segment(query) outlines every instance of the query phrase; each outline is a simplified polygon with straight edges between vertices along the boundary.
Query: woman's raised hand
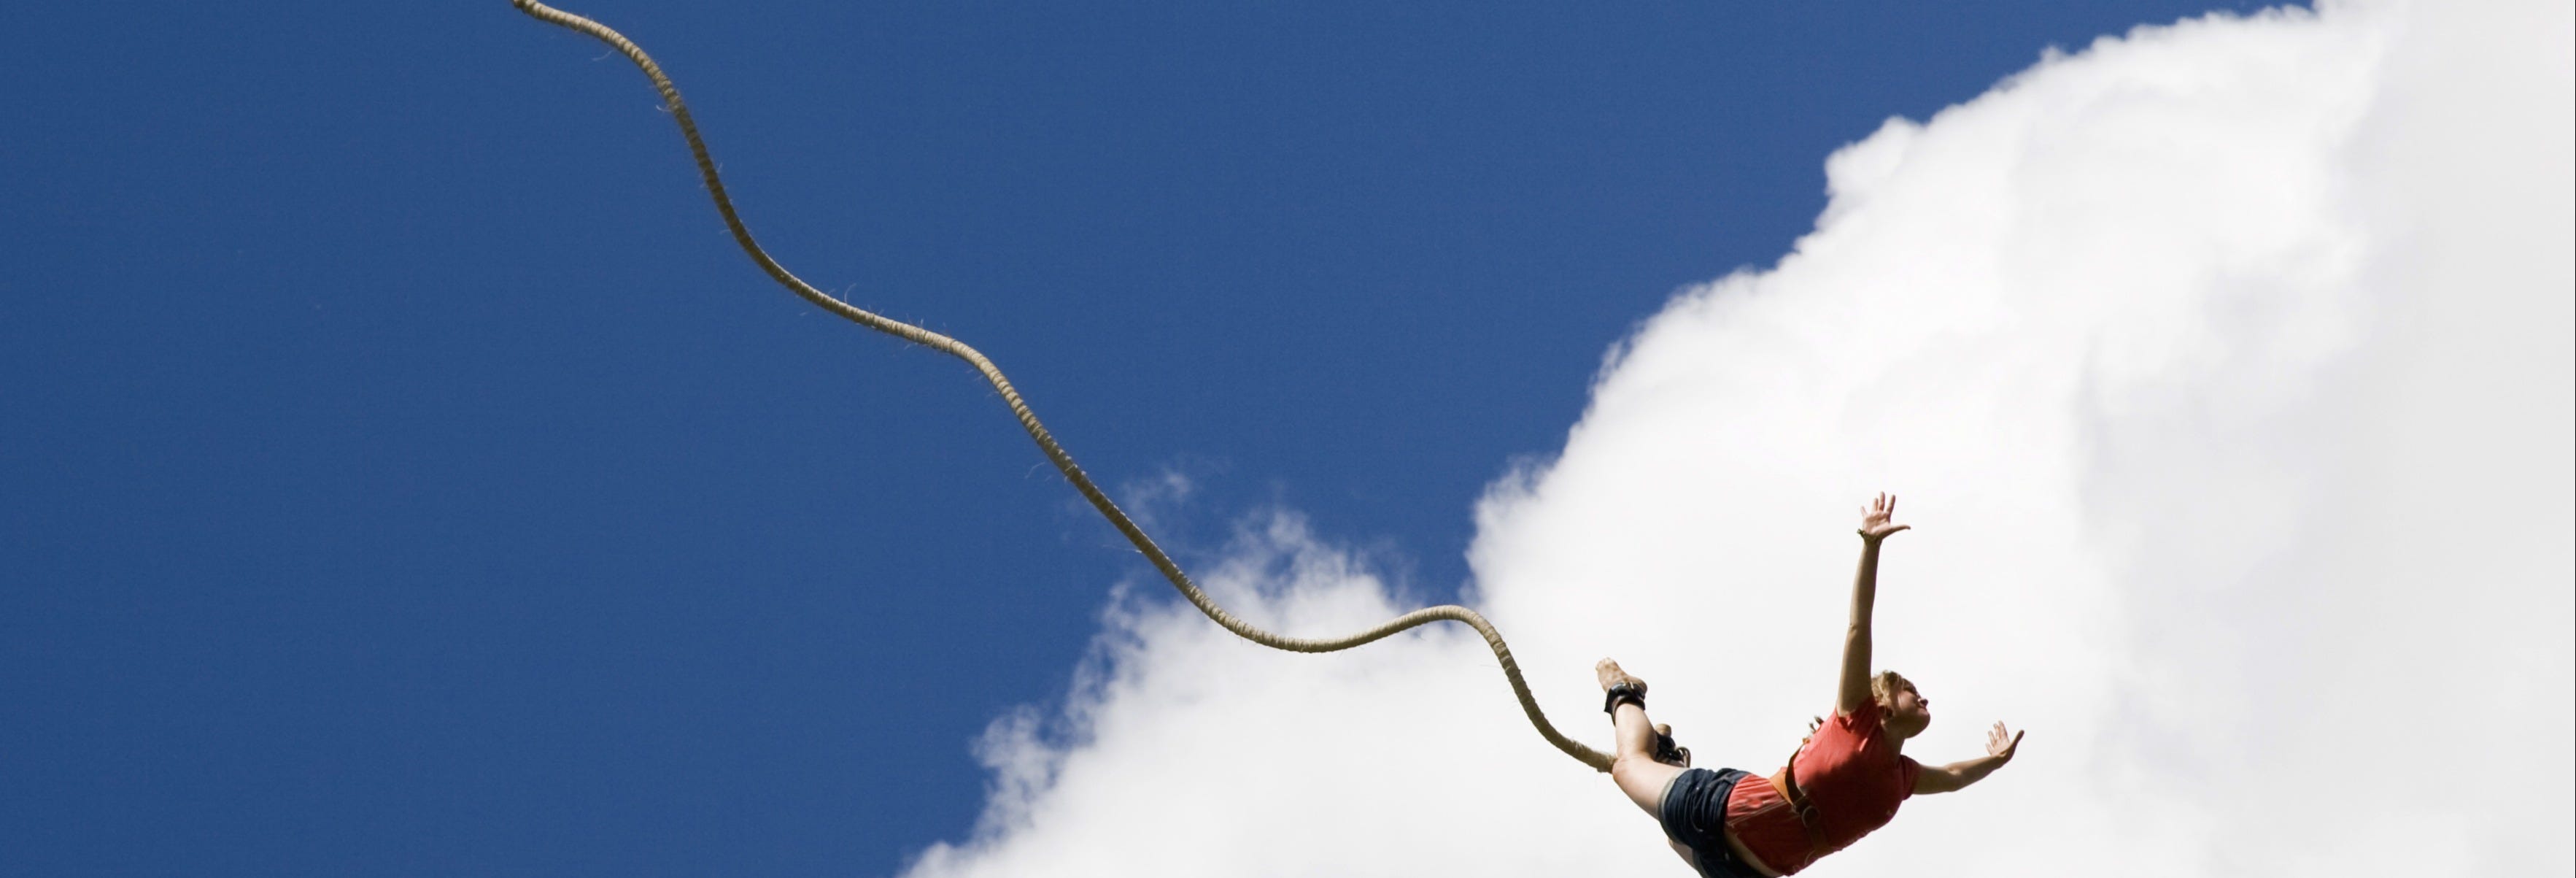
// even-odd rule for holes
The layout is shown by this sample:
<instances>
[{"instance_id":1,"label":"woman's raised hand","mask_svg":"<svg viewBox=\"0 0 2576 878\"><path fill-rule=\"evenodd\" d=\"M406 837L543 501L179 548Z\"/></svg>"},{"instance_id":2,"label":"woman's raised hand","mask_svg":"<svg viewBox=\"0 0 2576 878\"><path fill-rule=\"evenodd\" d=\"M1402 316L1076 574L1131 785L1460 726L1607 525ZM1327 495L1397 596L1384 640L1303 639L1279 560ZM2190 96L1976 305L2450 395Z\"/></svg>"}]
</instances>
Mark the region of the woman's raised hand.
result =
<instances>
[{"instance_id":1,"label":"woman's raised hand","mask_svg":"<svg viewBox=\"0 0 2576 878\"><path fill-rule=\"evenodd\" d=\"M1858 532L1867 542L1876 543L1894 533L1910 529L1910 525L1893 524L1892 519L1896 498L1881 492L1864 511L1864 518Z\"/></svg>"},{"instance_id":2,"label":"woman's raised hand","mask_svg":"<svg viewBox=\"0 0 2576 878\"><path fill-rule=\"evenodd\" d=\"M2013 756L2021 739L2022 732L2009 732L2003 722L1997 721L1989 732L1987 751L1988 755L2002 761L2008 762Z\"/></svg>"}]
</instances>

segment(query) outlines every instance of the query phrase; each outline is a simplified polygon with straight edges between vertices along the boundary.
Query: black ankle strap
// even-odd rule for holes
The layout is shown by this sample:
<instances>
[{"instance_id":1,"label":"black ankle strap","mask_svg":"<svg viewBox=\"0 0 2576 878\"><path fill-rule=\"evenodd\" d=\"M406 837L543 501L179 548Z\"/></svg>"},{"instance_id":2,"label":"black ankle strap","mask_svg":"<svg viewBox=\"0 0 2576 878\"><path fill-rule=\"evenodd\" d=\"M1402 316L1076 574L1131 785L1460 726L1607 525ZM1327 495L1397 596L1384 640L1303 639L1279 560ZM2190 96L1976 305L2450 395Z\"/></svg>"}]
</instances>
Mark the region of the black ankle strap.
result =
<instances>
[{"instance_id":1,"label":"black ankle strap","mask_svg":"<svg viewBox=\"0 0 2576 878\"><path fill-rule=\"evenodd\" d=\"M1630 682L1623 682L1611 686L1605 693L1605 713L1615 716L1616 707L1622 703L1633 703L1643 709L1645 689L1641 684Z\"/></svg>"}]
</instances>

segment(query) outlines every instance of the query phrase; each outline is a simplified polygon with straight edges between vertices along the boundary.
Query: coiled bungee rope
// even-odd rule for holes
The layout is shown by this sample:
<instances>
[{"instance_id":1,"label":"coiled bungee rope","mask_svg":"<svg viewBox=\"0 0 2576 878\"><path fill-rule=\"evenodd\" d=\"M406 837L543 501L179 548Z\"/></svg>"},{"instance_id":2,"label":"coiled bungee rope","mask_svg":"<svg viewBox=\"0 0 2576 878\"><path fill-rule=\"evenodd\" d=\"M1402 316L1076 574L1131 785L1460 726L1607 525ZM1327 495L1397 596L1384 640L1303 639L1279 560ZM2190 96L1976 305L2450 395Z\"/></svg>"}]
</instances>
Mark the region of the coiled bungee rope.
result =
<instances>
[{"instance_id":1,"label":"coiled bungee rope","mask_svg":"<svg viewBox=\"0 0 2576 878\"><path fill-rule=\"evenodd\" d=\"M621 52L652 81L684 135L712 200L738 245L776 282L813 304L860 325L953 355L971 365L996 389L1032 440L1090 504L1126 537L1193 605L1223 628L1243 638L1268 647L1302 653L1323 653L1350 649L1441 619L1470 625L1487 641L1529 721L1551 745L1596 770L1609 771L1613 757L1565 737L1545 718L1501 634L1479 614L1463 606L1443 605L1418 610L1357 634L1329 639L1284 637L1250 625L1215 604L1143 530L1101 491L1046 429L1000 370L982 353L950 337L861 309L820 291L789 272L760 247L737 214L691 116L674 84L641 48L613 30L590 19L558 10L533 0L512 0L514 6L533 18L592 36Z\"/></svg>"}]
</instances>

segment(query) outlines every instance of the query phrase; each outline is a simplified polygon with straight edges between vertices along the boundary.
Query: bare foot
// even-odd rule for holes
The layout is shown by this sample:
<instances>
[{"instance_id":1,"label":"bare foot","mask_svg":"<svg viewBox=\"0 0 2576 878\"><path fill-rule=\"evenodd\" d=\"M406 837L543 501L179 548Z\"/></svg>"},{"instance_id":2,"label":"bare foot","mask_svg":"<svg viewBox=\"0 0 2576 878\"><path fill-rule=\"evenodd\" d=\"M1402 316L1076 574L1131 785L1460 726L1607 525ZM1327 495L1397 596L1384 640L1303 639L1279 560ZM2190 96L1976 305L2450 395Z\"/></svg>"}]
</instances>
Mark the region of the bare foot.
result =
<instances>
[{"instance_id":1,"label":"bare foot","mask_svg":"<svg viewBox=\"0 0 2576 878\"><path fill-rule=\"evenodd\" d=\"M1622 683L1633 684L1641 696L1646 688L1645 682L1627 673L1612 659L1605 658L1596 664L1596 675L1601 687L1606 691Z\"/></svg>"}]
</instances>

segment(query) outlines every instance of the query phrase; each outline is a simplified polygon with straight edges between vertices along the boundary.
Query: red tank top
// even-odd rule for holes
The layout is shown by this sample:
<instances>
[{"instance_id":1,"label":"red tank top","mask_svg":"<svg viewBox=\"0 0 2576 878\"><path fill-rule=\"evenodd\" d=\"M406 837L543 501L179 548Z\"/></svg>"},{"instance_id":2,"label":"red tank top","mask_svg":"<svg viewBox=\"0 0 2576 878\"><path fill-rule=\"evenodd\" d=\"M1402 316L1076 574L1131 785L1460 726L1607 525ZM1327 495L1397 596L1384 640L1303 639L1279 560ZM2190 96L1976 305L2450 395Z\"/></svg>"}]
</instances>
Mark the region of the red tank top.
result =
<instances>
[{"instance_id":1,"label":"red tank top","mask_svg":"<svg viewBox=\"0 0 2576 878\"><path fill-rule=\"evenodd\" d=\"M1822 855L1841 850L1889 821L1912 791L1922 766L1897 752L1894 739L1883 730L1881 707L1869 700L1850 715L1830 718L1793 757L1797 783L1820 814L1821 847L1811 850L1809 835L1777 788L1763 778L1748 778L1734 787L1727 804L1727 827L1755 856L1785 876L1802 870Z\"/></svg>"}]
</instances>

